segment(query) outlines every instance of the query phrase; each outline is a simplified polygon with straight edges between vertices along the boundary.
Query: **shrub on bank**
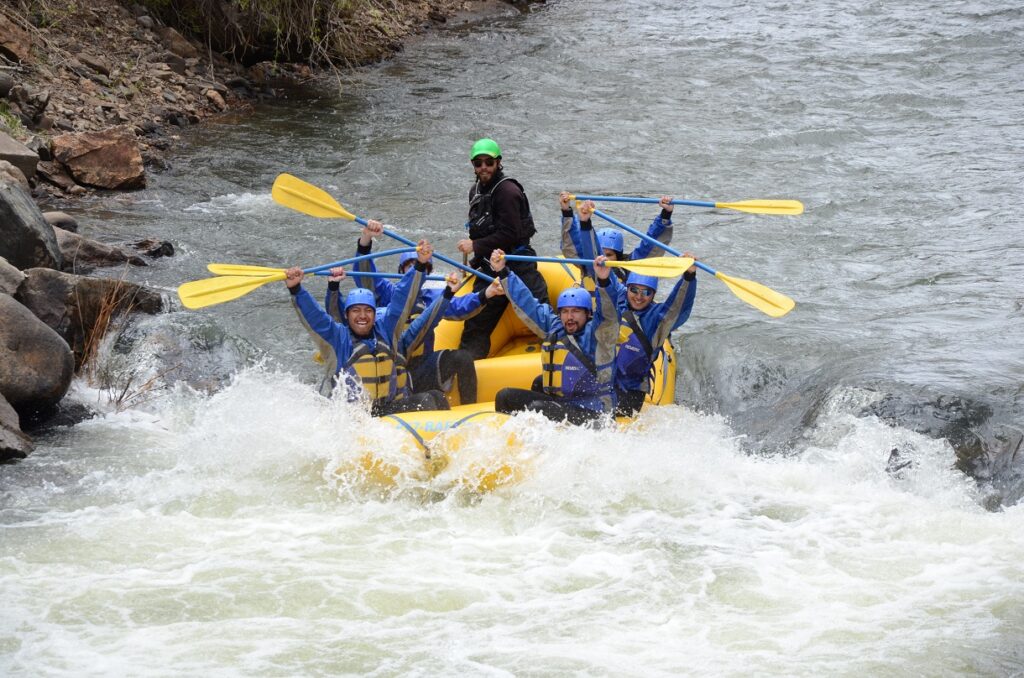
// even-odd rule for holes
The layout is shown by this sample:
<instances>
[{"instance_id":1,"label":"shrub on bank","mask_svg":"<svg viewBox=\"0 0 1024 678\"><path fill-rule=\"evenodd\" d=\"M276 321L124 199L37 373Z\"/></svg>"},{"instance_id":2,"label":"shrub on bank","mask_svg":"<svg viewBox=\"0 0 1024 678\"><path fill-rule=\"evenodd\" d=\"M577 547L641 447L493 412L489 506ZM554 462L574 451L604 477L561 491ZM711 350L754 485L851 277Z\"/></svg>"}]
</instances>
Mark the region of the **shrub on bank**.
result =
<instances>
[{"instance_id":1,"label":"shrub on bank","mask_svg":"<svg viewBox=\"0 0 1024 678\"><path fill-rule=\"evenodd\" d=\"M162 21L201 40L214 50L248 65L262 61L302 62L320 65L352 65L378 59L398 48L398 39L427 17L431 9L425 0L233 0L138 0L140 4Z\"/></svg>"}]
</instances>

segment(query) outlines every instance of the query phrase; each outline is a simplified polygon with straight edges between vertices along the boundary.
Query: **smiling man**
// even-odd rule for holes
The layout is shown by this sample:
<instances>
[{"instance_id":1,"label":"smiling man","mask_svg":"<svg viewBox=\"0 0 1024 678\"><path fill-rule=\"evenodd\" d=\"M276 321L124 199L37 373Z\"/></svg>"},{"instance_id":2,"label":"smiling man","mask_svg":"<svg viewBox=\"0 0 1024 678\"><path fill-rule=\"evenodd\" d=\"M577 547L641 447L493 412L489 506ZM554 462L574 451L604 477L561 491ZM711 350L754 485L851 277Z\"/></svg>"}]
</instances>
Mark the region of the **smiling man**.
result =
<instances>
[{"instance_id":1,"label":"smiling man","mask_svg":"<svg viewBox=\"0 0 1024 678\"><path fill-rule=\"evenodd\" d=\"M371 414L378 416L409 411L450 409L443 392L434 390L412 394L408 381L407 366L409 353L437 323L453 296L459 281L458 276L451 276L444 291L411 323L406 324L420 290L434 249L424 240L418 244L416 264L406 272L396 287L386 308L376 309L373 291L358 287L347 294L343 307L344 321L338 323L301 285L304 275L303 270L294 266L285 272L285 282L294 305L304 325L315 337L326 364L331 372L320 391L339 389L348 401L369 400ZM335 268L328 279L330 283L338 283L346 277L344 269Z\"/></svg>"},{"instance_id":2,"label":"smiling man","mask_svg":"<svg viewBox=\"0 0 1024 678\"><path fill-rule=\"evenodd\" d=\"M620 315L620 329L618 350L615 360L615 378L617 397L616 416L633 416L640 411L647 395L651 390L655 364L672 332L682 326L689 318L697 292L696 265L689 268L674 286L664 302L654 302L658 284L658 278L631 272L623 286L616 278L612 280L613 295ZM694 258L692 253L688 252L684 256Z\"/></svg>"},{"instance_id":3,"label":"smiling man","mask_svg":"<svg viewBox=\"0 0 1024 678\"><path fill-rule=\"evenodd\" d=\"M458 241L457 248L467 256L472 267L492 276L494 272L488 264L493 250L499 249L510 254L536 256L529 241L536 232L528 201L521 183L504 174L501 149L493 139L483 138L474 143L469 154L476 181L469 192L468 237ZM469 351L475 359L486 358L490 351L490 336L508 304L504 297L496 296L479 313L465 322L460 348ZM546 283L535 262L510 262L510 266L539 303L548 302L548 293ZM487 287L487 282L479 277L474 280L473 291L478 293Z\"/></svg>"},{"instance_id":4,"label":"smiling man","mask_svg":"<svg viewBox=\"0 0 1024 678\"><path fill-rule=\"evenodd\" d=\"M517 315L532 332L542 339L542 375L533 389L505 388L496 393L495 410L508 414L525 410L538 411L549 419L579 424L594 422L612 413L617 396L613 386L615 349L618 336L619 314L611 293L610 268L604 265L606 259L603 255L595 259L597 307L593 311L591 294L580 286L570 288L559 294L556 313L548 304L538 303L517 275L506 268L503 251L497 249L492 253L491 265L498 277L492 285L507 295Z\"/></svg>"}]
</instances>

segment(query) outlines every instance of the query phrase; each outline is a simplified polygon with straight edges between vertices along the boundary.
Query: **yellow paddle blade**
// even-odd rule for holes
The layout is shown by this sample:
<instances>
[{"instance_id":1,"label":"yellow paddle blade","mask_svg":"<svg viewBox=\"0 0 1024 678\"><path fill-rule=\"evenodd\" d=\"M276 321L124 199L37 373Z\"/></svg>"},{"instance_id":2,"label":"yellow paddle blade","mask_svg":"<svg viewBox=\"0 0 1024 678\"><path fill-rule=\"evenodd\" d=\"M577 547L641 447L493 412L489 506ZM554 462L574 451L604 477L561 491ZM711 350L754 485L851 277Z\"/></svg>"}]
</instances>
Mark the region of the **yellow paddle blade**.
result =
<instances>
[{"instance_id":1,"label":"yellow paddle blade","mask_svg":"<svg viewBox=\"0 0 1024 678\"><path fill-rule=\"evenodd\" d=\"M794 200L766 200L759 199L728 203L715 203L715 208L720 208L736 210L751 213L755 213L781 215L798 215L803 213L804 207L800 201Z\"/></svg>"},{"instance_id":2,"label":"yellow paddle blade","mask_svg":"<svg viewBox=\"0 0 1024 678\"><path fill-rule=\"evenodd\" d=\"M179 286L178 291L179 298L185 307L191 309L196 309L218 304L233 300L245 295L257 288L270 282L285 280L285 273L281 273L259 277L237 276L225 276L188 282Z\"/></svg>"},{"instance_id":3,"label":"yellow paddle blade","mask_svg":"<svg viewBox=\"0 0 1024 678\"><path fill-rule=\"evenodd\" d=\"M308 215L321 218L342 218L353 221L357 218L346 210L331 196L321 189L287 173L282 173L276 178L272 188L272 198L280 204Z\"/></svg>"},{"instance_id":4,"label":"yellow paddle blade","mask_svg":"<svg viewBox=\"0 0 1024 678\"><path fill-rule=\"evenodd\" d=\"M795 307L795 303L792 299L761 284L748 280L728 276L720 272L716 272L715 276L724 282L737 297L766 314L776 318L784 316Z\"/></svg>"},{"instance_id":5,"label":"yellow paddle blade","mask_svg":"<svg viewBox=\"0 0 1024 678\"><path fill-rule=\"evenodd\" d=\"M257 277L276 274L282 272L286 269L259 266L236 264L231 264L209 263L206 268L212 273L221 276L244 276Z\"/></svg>"},{"instance_id":6,"label":"yellow paddle blade","mask_svg":"<svg viewBox=\"0 0 1024 678\"><path fill-rule=\"evenodd\" d=\"M644 275L662 278L680 277L694 262L693 258L677 257L654 257L645 259L626 261L609 261L605 264L610 267L617 267Z\"/></svg>"}]
</instances>

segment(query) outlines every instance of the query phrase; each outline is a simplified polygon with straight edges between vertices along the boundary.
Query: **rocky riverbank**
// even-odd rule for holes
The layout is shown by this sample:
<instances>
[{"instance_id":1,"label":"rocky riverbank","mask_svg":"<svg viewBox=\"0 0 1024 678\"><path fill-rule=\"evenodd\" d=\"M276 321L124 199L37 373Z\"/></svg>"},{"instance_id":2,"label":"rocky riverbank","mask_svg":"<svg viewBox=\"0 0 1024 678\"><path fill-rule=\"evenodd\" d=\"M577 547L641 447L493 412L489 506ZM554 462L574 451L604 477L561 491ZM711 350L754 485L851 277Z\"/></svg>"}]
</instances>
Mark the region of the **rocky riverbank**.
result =
<instances>
[{"instance_id":1,"label":"rocky riverbank","mask_svg":"<svg viewBox=\"0 0 1024 678\"><path fill-rule=\"evenodd\" d=\"M128 313L160 313L163 301L158 293L110 276L92 278L87 273L99 266L145 266L149 258L173 255L173 243L141 238L131 243L100 243L80 233L74 220L61 211L43 211L94 191L134 190L145 186L147 173L163 169L162 153L173 146L178 129L217 115L242 112L254 102L329 74L301 64L262 61L248 65L232 60L154 17L142 5L100 0L82 4L63 0L26 0L0 6L0 462L25 457L34 446L23 430L24 421L44 418L61 402L75 375L88 365L107 329ZM404 3L385 15L374 11L352 19L352 53L343 59L349 65L378 60L401 48L403 40L430 28L509 10L509 4L493 0L423 0Z\"/></svg>"}]
</instances>

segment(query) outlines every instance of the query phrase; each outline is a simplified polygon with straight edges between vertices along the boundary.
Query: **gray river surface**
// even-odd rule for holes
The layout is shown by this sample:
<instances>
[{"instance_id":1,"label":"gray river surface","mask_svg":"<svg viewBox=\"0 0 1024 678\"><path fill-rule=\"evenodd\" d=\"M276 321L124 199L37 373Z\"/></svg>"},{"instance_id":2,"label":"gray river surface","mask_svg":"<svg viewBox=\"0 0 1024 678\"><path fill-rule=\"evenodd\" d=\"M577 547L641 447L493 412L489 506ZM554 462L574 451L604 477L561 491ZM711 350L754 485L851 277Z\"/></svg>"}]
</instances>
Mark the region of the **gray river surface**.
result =
<instances>
[{"instance_id":1,"label":"gray river surface","mask_svg":"<svg viewBox=\"0 0 1024 678\"><path fill-rule=\"evenodd\" d=\"M387 442L391 430L311 393L317 367L281 284L268 285L228 304L137 320L105 348L102 373L79 379L69 397L98 411L88 422L43 431L37 453L0 473L0 673L7 675L986 675L1019 675L1024 669L1024 553L1021 441L1024 306L1021 188L1024 184L1024 10L1010 3L668 2L555 0L520 12L423 36L390 61L258 107L252 113L182 131L179 148L143 192L98 198L74 210L86 236L115 241L153 235L174 242L178 253L127 275L172 294L181 282L206 277L207 262L314 266L350 255L359 227L345 220L316 220L277 206L268 193L277 174L289 172L325 189L354 214L384 220L408 238L427 237L449 255L463 233L473 139L490 135L503 146L506 171L525 185L540 230L533 243L542 254L558 253L558 191L732 202L753 198L800 199L806 213L781 217L677 206L674 245L728 275L756 281L796 299L795 311L773 320L736 298L724 283L701 273L694 314L675 338L680 360L677 405L650 410L635 431L581 432L525 416L514 424L536 451L530 478L482 497L419 480L381 496L332 473L356 452L360 432ZM605 211L641 229L657 214L650 205L605 204ZM159 385L118 408L111 376Z\"/></svg>"}]
</instances>

